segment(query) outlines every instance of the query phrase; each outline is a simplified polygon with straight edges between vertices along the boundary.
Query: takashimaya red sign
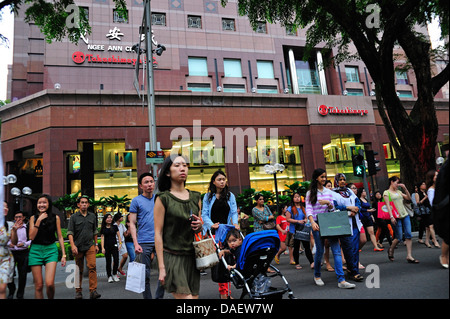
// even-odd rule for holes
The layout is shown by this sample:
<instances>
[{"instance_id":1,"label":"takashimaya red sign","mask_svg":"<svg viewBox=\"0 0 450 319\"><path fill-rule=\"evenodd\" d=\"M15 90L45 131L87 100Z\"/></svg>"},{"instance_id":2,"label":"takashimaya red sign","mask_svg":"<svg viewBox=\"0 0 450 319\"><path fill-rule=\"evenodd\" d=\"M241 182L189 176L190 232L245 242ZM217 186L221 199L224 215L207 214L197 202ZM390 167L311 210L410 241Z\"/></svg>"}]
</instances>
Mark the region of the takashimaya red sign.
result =
<instances>
[{"instance_id":1,"label":"takashimaya red sign","mask_svg":"<svg viewBox=\"0 0 450 319\"><path fill-rule=\"evenodd\" d=\"M318 106L318 113L322 115L322 116L333 115L359 115L363 116L368 114L368 110L366 109L354 109L350 107L341 107L343 108L335 107L329 107L325 105L322 105Z\"/></svg>"},{"instance_id":2,"label":"takashimaya red sign","mask_svg":"<svg viewBox=\"0 0 450 319\"><path fill-rule=\"evenodd\" d=\"M112 64L131 64L134 66L138 60L135 58L124 58L119 56L103 57L98 54L94 55L95 54L85 54L82 52L78 51L73 53L72 58L73 62L77 64L83 64L86 60L88 64L89 63ZM153 65L157 67L157 63L154 58ZM141 58L140 62L142 65L143 61ZM146 60L144 56L144 62Z\"/></svg>"}]
</instances>

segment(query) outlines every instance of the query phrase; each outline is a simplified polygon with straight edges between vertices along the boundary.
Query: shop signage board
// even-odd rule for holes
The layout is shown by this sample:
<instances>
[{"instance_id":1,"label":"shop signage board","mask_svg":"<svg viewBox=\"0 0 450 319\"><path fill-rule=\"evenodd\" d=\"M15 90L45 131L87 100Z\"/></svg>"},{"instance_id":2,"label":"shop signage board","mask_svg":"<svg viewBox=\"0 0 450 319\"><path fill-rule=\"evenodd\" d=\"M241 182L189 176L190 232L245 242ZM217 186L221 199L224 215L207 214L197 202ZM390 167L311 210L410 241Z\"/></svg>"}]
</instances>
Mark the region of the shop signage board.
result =
<instances>
[{"instance_id":1,"label":"shop signage board","mask_svg":"<svg viewBox=\"0 0 450 319\"><path fill-rule=\"evenodd\" d=\"M164 162L164 152L162 151L146 151L146 164L160 164Z\"/></svg>"},{"instance_id":2,"label":"shop signage board","mask_svg":"<svg viewBox=\"0 0 450 319\"><path fill-rule=\"evenodd\" d=\"M371 97L355 96L337 96L309 95L306 105L308 114L309 123L321 125L325 124L334 125L367 125L367 124L371 125L375 124L375 119L373 107L373 102Z\"/></svg>"}]
</instances>

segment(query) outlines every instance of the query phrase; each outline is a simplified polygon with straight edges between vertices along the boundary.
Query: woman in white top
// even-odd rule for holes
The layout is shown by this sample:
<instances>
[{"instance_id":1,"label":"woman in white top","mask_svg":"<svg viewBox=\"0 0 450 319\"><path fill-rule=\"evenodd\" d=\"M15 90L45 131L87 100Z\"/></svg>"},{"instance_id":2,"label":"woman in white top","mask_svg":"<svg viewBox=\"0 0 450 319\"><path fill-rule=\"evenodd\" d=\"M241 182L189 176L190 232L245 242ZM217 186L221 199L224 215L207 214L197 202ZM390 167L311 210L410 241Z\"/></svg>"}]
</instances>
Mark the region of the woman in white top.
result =
<instances>
[{"instance_id":1,"label":"woman in white top","mask_svg":"<svg viewBox=\"0 0 450 319\"><path fill-rule=\"evenodd\" d=\"M435 185L438 172L435 170L431 170L427 172L426 176L426 180L427 196L431 206L433 205L433 201L435 193Z\"/></svg>"}]
</instances>

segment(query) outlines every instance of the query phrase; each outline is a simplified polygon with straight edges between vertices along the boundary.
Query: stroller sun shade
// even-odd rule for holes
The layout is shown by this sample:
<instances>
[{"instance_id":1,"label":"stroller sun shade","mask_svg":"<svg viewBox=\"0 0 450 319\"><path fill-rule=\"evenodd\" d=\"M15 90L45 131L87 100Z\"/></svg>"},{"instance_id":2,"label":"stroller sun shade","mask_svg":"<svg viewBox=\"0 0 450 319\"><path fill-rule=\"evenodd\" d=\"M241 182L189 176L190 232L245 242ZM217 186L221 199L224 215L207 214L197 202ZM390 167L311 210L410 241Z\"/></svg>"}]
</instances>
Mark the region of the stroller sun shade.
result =
<instances>
[{"instance_id":1,"label":"stroller sun shade","mask_svg":"<svg viewBox=\"0 0 450 319\"><path fill-rule=\"evenodd\" d=\"M277 231L273 230L263 230L265 231L255 232L250 234L246 236L244 240L242 245L240 254L237 263L237 269L243 269L246 261L246 257L253 252L258 250L270 248L278 250L280 245L280 240Z\"/></svg>"}]
</instances>

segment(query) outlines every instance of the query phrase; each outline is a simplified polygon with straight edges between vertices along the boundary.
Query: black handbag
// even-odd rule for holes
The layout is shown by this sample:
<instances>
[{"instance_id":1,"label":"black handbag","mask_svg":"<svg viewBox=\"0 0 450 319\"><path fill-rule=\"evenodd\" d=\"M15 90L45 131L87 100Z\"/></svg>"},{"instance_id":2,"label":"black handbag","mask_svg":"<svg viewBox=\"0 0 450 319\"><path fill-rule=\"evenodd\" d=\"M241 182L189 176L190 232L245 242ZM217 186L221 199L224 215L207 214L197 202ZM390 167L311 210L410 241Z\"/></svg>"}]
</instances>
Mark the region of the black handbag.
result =
<instances>
[{"instance_id":1,"label":"black handbag","mask_svg":"<svg viewBox=\"0 0 450 319\"><path fill-rule=\"evenodd\" d=\"M312 226L309 224L299 224L295 226L295 230L294 239L302 241L310 241L310 235L312 230Z\"/></svg>"}]
</instances>

